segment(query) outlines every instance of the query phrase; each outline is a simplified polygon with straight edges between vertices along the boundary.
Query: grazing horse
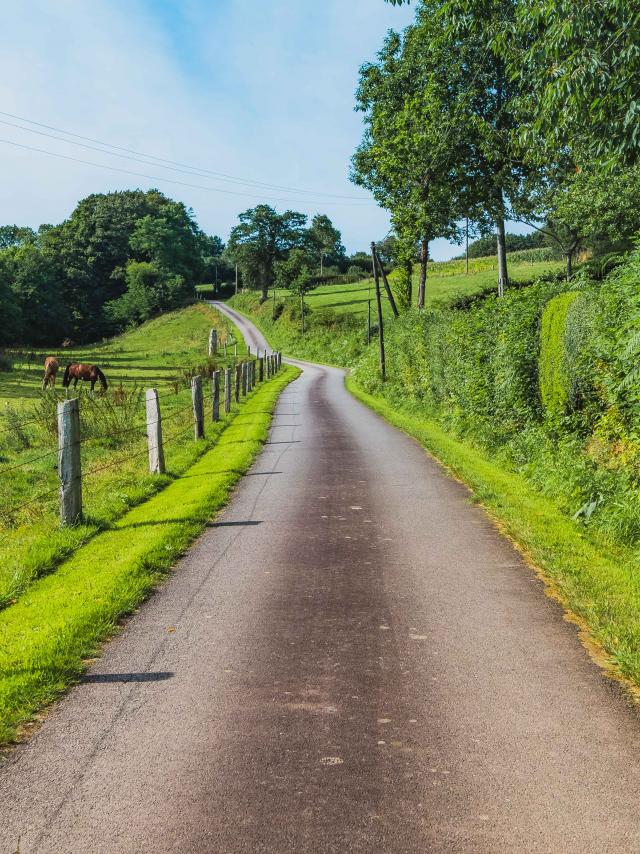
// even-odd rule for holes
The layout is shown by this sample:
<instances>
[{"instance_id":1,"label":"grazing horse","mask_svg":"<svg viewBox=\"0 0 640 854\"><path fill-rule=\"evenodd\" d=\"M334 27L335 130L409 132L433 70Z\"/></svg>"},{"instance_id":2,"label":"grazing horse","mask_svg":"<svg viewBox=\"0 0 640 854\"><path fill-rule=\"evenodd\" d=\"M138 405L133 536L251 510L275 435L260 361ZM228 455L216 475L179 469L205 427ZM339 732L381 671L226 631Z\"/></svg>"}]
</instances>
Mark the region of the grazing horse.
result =
<instances>
[{"instance_id":1,"label":"grazing horse","mask_svg":"<svg viewBox=\"0 0 640 854\"><path fill-rule=\"evenodd\" d=\"M59 362L54 356L49 356L45 358L44 368L43 389L47 388L50 385L55 387L57 372L59 368Z\"/></svg>"},{"instance_id":2,"label":"grazing horse","mask_svg":"<svg viewBox=\"0 0 640 854\"><path fill-rule=\"evenodd\" d=\"M97 381L99 381L103 390L106 390L108 386L106 378L101 370L97 366L79 363L71 363L66 368L63 380L63 387L70 387L72 380L75 388L79 379L91 382L91 391L93 391Z\"/></svg>"}]
</instances>

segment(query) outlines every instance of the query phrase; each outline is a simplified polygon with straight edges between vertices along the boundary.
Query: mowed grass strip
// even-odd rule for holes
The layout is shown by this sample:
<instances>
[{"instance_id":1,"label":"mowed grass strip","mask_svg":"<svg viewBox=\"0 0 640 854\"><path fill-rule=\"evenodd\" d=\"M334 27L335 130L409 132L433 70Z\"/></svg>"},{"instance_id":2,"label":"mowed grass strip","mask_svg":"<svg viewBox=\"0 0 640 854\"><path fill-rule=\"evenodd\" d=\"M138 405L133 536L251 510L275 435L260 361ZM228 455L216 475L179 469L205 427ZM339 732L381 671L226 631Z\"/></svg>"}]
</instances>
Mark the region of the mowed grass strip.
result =
<instances>
[{"instance_id":1,"label":"mowed grass strip","mask_svg":"<svg viewBox=\"0 0 640 854\"><path fill-rule=\"evenodd\" d=\"M637 571L638 555L631 549L591 539L578 525L559 511L552 501L534 492L521 476L498 467L476 449L446 434L436 422L402 413L384 401L363 391L351 378L346 385L356 397L395 426L416 439L452 472L471 488L475 497L499 523L502 530L520 546L542 572L562 603L573 613L605 652L608 663L636 686L640 685L640 577Z\"/></svg>"},{"instance_id":2,"label":"mowed grass strip","mask_svg":"<svg viewBox=\"0 0 640 854\"><path fill-rule=\"evenodd\" d=\"M0 613L0 744L13 740L19 727L31 718L35 712L58 696L83 671L86 659L97 652L100 642L112 633L119 618L133 610L154 587L188 545L226 501L233 486L255 458L267 436L274 406L282 389L300 373L296 368L284 367L281 373L258 389L242 408L242 417L235 419L220 437L218 444L161 493L127 513L108 530L92 539L52 574L34 583L17 603Z\"/></svg>"}]
</instances>

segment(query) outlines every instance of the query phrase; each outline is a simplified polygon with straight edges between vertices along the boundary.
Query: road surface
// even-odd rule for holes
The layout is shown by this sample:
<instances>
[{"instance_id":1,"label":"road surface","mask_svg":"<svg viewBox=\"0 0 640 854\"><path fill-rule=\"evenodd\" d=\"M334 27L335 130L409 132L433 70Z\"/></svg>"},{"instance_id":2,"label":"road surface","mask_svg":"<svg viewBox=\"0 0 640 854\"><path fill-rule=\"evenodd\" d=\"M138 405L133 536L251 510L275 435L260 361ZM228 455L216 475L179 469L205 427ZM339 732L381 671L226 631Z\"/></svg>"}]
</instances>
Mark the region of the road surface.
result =
<instances>
[{"instance_id":1,"label":"road surface","mask_svg":"<svg viewBox=\"0 0 640 854\"><path fill-rule=\"evenodd\" d=\"M374 852L640 852L640 720L621 690L590 661L572 626L510 545L470 501L466 489L445 475L420 447L348 396L338 370L307 365L302 376L282 393L268 444L227 508L178 565L175 574L128 623L80 685L55 707L33 739L10 753L0 769L0 851L25 852L203 852L255 854ZM241 322L253 347L265 345L258 332Z\"/></svg>"}]
</instances>

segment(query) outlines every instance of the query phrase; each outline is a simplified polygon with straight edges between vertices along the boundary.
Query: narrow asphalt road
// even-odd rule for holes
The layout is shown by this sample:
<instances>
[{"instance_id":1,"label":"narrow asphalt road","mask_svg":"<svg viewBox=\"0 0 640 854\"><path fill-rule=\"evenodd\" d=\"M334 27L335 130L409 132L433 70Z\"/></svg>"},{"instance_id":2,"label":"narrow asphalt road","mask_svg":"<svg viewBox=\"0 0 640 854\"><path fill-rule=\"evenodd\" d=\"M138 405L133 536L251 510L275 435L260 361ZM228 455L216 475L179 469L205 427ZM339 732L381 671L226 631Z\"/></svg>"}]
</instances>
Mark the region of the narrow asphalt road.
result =
<instances>
[{"instance_id":1,"label":"narrow asphalt road","mask_svg":"<svg viewBox=\"0 0 640 854\"><path fill-rule=\"evenodd\" d=\"M11 752L0 768L0 852L45 852L208 852L254 854L377 852L640 852L640 718L621 690L590 661L571 625L512 547L495 530L461 485L448 478L420 447L349 397L338 370L306 365L302 376L283 392L268 444L228 507L179 564L174 575L130 621L78 687L56 706L33 739ZM245 321L236 319L255 348L265 342Z\"/></svg>"}]
</instances>

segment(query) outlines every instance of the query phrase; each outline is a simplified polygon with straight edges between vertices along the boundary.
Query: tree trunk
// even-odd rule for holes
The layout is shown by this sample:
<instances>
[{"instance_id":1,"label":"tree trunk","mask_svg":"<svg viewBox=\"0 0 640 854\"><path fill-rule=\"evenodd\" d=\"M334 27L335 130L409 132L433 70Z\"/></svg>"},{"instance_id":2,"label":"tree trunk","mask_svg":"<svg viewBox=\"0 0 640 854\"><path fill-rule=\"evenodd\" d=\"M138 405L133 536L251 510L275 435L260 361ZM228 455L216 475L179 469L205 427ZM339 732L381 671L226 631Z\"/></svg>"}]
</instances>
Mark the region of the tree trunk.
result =
<instances>
[{"instance_id":1,"label":"tree trunk","mask_svg":"<svg viewBox=\"0 0 640 854\"><path fill-rule=\"evenodd\" d=\"M320 257L320 276L324 275L323 274L323 258L324 254L325 253L321 252Z\"/></svg>"},{"instance_id":2,"label":"tree trunk","mask_svg":"<svg viewBox=\"0 0 640 854\"><path fill-rule=\"evenodd\" d=\"M506 244L504 218L500 216L496 218L497 242L498 272L498 297L503 296L505 287L508 286L508 276L506 250Z\"/></svg>"},{"instance_id":3,"label":"tree trunk","mask_svg":"<svg viewBox=\"0 0 640 854\"><path fill-rule=\"evenodd\" d=\"M467 216L466 221L466 246L465 251L466 271L466 275L470 274L469 273L469 220Z\"/></svg>"},{"instance_id":4,"label":"tree trunk","mask_svg":"<svg viewBox=\"0 0 640 854\"><path fill-rule=\"evenodd\" d=\"M305 332L305 312L304 295L302 292L300 296L301 302L301 331L303 335Z\"/></svg>"},{"instance_id":5,"label":"tree trunk","mask_svg":"<svg viewBox=\"0 0 640 854\"><path fill-rule=\"evenodd\" d=\"M412 306L412 293L413 271L413 262L409 260L405 262L405 266L407 278L407 302L410 309Z\"/></svg>"},{"instance_id":6,"label":"tree trunk","mask_svg":"<svg viewBox=\"0 0 640 854\"><path fill-rule=\"evenodd\" d=\"M424 309L425 303L426 282L427 274L428 252L428 240L425 236L421 242L421 252L420 273L418 297L418 309Z\"/></svg>"},{"instance_id":7,"label":"tree trunk","mask_svg":"<svg viewBox=\"0 0 640 854\"><path fill-rule=\"evenodd\" d=\"M570 281L572 274L572 267L573 249L567 250L566 259L566 277L567 281Z\"/></svg>"}]
</instances>

